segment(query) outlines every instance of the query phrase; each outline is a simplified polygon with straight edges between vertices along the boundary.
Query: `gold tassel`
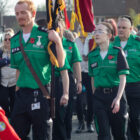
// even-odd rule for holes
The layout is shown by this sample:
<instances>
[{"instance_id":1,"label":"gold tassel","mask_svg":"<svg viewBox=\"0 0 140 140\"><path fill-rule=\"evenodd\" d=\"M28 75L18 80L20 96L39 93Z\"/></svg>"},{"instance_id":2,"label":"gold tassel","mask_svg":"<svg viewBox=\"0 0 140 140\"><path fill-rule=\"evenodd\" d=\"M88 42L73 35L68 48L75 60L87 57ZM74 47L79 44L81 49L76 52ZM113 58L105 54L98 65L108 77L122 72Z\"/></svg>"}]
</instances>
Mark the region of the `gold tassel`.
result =
<instances>
[{"instance_id":1,"label":"gold tassel","mask_svg":"<svg viewBox=\"0 0 140 140\"><path fill-rule=\"evenodd\" d=\"M70 26L70 30L72 30L73 32L74 28L75 18L75 13L76 12L72 11L71 16Z\"/></svg>"},{"instance_id":2,"label":"gold tassel","mask_svg":"<svg viewBox=\"0 0 140 140\"><path fill-rule=\"evenodd\" d=\"M55 56L51 50L51 47L50 49L52 42L50 41L48 45L48 52L50 56L50 59L51 63L57 67L59 67L58 61L57 60Z\"/></svg>"}]
</instances>

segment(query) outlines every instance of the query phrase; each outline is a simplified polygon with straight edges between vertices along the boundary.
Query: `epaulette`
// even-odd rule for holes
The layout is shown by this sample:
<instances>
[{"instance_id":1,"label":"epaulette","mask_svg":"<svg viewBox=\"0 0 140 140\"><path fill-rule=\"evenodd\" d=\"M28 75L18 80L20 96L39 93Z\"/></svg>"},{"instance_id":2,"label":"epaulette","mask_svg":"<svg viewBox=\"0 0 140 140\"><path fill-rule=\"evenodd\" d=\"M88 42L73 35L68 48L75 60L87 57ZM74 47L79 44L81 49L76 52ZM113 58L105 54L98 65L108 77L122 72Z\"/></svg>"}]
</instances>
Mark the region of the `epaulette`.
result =
<instances>
[{"instance_id":1,"label":"epaulette","mask_svg":"<svg viewBox=\"0 0 140 140\"><path fill-rule=\"evenodd\" d=\"M134 38L136 39L134 40L140 41L140 37L138 36Z\"/></svg>"},{"instance_id":2,"label":"epaulette","mask_svg":"<svg viewBox=\"0 0 140 140\"><path fill-rule=\"evenodd\" d=\"M71 39L66 39L66 41L71 42L73 43L74 41L69 40Z\"/></svg>"},{"instance_id":3,"label":"epaulette","mask_svg":"<svg viewBox=\"0 0 140 140\"><path fill-rule=\"evenodd\" d=\"M20 31L18 31L15 35L10 38L13 38L19 34L20 34Z\"/></svg>"},{"instance_id":4,"label":"epaulette","mask_svg":"<svg viewBox=\"0 0 140 140\"><path fill-rule=\"evenodd\" d=\"M38 28L39 31L46 32L48 31L48 29L44 27L40 26Z\"/></svg>"}]
</instances>

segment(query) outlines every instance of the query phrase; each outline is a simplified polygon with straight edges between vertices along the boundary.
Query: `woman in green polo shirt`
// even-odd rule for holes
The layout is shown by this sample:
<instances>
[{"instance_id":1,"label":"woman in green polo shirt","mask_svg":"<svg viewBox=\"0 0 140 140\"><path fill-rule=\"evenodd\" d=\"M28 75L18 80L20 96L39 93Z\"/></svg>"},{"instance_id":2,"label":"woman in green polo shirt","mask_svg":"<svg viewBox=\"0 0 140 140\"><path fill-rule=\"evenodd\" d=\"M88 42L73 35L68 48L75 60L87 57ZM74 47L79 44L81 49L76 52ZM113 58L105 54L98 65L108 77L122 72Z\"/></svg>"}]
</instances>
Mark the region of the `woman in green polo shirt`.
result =
<instances>
[{"instance_id":1,"label":"woman in green polo shirt","mask_svg":"<svg viewBox=\"0 0 140 140\"><path fill-rule=\"evenodd\" d=\"M126 101L123 95L124 90L126 81L126 74L129 74L127 61L121 48L115 47L110 42L111 37L112 39L111 31L112 33L112 26L108 23L102 22L96 26L95 33L95 40L97 44L98 45L96 49L89 53L88 58L89 56L89 74L92 78L93 101L93 105L95 117L95 123L98 128L96 127L98 134L98 140L111 140L111 135L110 133L111 131L114 138L114 140L125 140L127 139L126 135L127 113L127 108Z\"/></svg>"}]
</instances>

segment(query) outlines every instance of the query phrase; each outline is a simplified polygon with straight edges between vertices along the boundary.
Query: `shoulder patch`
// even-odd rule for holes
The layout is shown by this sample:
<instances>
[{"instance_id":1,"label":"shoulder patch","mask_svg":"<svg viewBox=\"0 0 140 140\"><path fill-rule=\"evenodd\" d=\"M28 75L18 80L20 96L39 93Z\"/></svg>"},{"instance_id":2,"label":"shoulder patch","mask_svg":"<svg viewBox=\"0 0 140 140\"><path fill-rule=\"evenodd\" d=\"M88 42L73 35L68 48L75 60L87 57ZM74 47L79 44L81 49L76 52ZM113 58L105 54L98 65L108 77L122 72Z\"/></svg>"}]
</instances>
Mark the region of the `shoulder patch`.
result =
<instances>
[{"instance_id":1,"label":"shoulder patch","mask_svg":"<svg viewBox=\"0 0 140 140\"><path fill-rule=\"evenodd\" d=\"M137 36L135 39L135 40L140 41L140 37Z\"/></svg>"},{"instance_id":2,"label":"shoulder patch","mask_svg":"<svg viewBox=\"0 0 140 140\"><path fill-rule=\"evenodd\" d=\"M39 26L38 29L39 31L46 32L48 31L48 29L44 27Z\"/></svg>"},{"instance_id":3,"label":"shoulder patch","mask_svg":"<svg viewBox=\"0 0 140 140\"><path fill-rule=\"evenodd\" d=\"M18 52L21 51L20 45L19 47L13 48L11 50L12 55L13 54Z\"/></svg>"},{"instance_id":4,"label":"shoulder patch","mask_svg":"<svg viewBox=\"0 0 140 140\"><path fill-rule=\"evenodd\" d=\"M19 34L21 32L19 31L12 37L10 38L13 38Z\"/></svg>"},{"instance_id":5,"label":"shoulder patch","mask_svg":"<svg viewBox=\"0 0 140 140\"><path fill-rule=\"evenodd\" d=\"M70 40L71 39L66 39L66 41L73 42L75 42Z\"/></svg>"}]
</instances>

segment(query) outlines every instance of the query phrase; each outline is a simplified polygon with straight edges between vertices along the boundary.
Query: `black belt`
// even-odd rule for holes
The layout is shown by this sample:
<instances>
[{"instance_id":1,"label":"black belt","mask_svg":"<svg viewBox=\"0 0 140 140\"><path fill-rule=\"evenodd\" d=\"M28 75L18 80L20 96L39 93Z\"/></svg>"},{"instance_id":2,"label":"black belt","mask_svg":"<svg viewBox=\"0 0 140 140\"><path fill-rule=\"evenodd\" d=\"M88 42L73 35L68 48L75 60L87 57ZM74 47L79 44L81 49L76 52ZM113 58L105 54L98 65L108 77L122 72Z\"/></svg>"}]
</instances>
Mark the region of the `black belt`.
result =
<instances>
[{"instance_id":1,"label":"black belt","mask_svg":"<svg viewBox=\"0 0 140 140\"><path fill-rule=\"evenodd\" d=\"M99 87L95 90L100 91L106 94L112 93L114 90L118 89L118 87L107 88Z\"/></svg>"},{"instance_id":2,"label":"black belt","mask_svg":"<svg viewBox=\"0 0 140 140\"><path fill-rule=\"evenodd\" d=\"M127 83L126 86L135 86L140 85L140 82L132 82L134 83L130 82L132 83Z\"/></svg>"},{"instance_id":3,"label":"black belt","mask_svg":"<svg viewBox=\"0 0 140 140\"><path fill-rule=\"evenodd\" d=\"M27 90L36 94L37 93L41 91L41 89L39 88L34 89L30 88L28 88L24 87L26 88L20 87L20 90ZM47 92L49 87L50 87L50 84L47 84L43 86L47 89Z\"/></svg>"}]
</instances>

